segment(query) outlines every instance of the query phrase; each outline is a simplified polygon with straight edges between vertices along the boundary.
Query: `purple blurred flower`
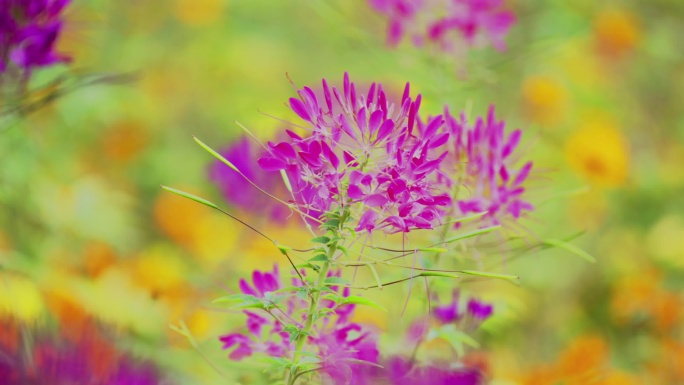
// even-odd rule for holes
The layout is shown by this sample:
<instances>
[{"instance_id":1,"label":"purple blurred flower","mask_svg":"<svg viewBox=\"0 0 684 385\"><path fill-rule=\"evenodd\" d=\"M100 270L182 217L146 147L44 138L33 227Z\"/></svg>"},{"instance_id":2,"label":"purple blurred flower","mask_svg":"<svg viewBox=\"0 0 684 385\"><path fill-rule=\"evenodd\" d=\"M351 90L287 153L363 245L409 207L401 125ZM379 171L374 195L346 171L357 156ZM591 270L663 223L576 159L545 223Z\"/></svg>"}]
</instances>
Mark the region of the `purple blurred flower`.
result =
<instances>
[{"instance_id":1,"label":"purple blurred flower","mask_svg":"<svg viewBox=\"0 0 684 385\"><path fill-rule=\"evenodd\" d=\"M420 0L369 0L370 4L375 10L388 18L387 39L389 45L395 46L402 40L404 36L409 35L415 46L421 46L427 42L435 43L440 49L452 52L455 48L454 42L462 41L469 46L481 45L488 40L494 48L501 51L507 49L504 39L510 28L515 22L515 16L512 12L501 10L503 0L438 0L434 1Z\"/></svg>"},{"instance_id":2,"label":"purple blurred flower","mask_svg":"<svg viewBox=\"0 0 684 385\"><path fill-rule=\"evenodd\" d=\"M479 385L485 383L483 376L476 370L468 368L451 368L446 365L433 364L426 366L419 366L413 365L406 359L402 357L392 357L386 364L387 371L389 376L389 383L393 385L425 384L438 385Z\"/></svg>"},{"instance_id":3,"label":"purple blurred flower","mask_svg":"<svg viewBox=\"0 0 684 385\"><path fill-rule=\"evenodd\" d=\"M441 116L434 117L423 127L417 126L421 95L412 100L408 82L400 100L395 104L388 100L381 84L372 84L366 93L357 92L356 86L345 72L342 93L335 87L329 88L326 79L322 81L323 101L319 101L312 89L305 87L298 91L299 98L290 98L290 106L297 115L310 124L312 134L305 138L287 130L289 140L275 144L269 142L269 155L259 159L260 166L267 171L285 170L292 185L299 208L304 211L325 212L342 207L350 208L358 221L356 230L384 229L388 232L408 232L414 229L429 229L438 223L451 202L449 196L443 192L437 182L441 163L447 153L434 154L435 150L447 141L449 134L440 131L445 122Z\"/></svg>"},{"instance_id":4,"label":"purple blurred flower","mask_svg":"<svg viewBox=\"0 0 684 385\"><path fill-rule=\"evenodd\" d=\"M469 190L470 198L458 200L455 204L462 215L487 211L487 214L482 219L498 225L506 218L519 219L524 212L533 210L533 206L522 198L526 188L522 187L532 168L532 162L528 162L519 168L514 167L520 157L512 156L520 141L522 134L521 130L515 130L505 137L505 121L496 121L493 105L491 106L486 119L478 117L474 125L469 125L464 115L458 120L451 116L448 110L445 112L447 132L451 134L449 161L462 177L461 183Z\"/></svg>"},{"instance_id":5,"label":"purple blurred flower","mask_svg":"<svg viewBox=\"0 0 684 385\"><path fill-rule=\"evenodd\" d=\"M227 202L244 210L262 215L266 213L270 219L280 223L284 223L290 214L290 210L286 206L259 192L244 178L225 164L217 160L209 166L209 177L218 187ZM221 151L221 155L234 165L248 178L258 186L277 196L278 190L283 183L280 173L276 172L263 172L255 161L258 156L248 137L243 137L231 146Z\"/></svg>"},{"instance_id":6,"label":"purple blurred flower","mask_svg":"<svg viewBox=\"0 0 684 385\"><path fill-rule=\"evenodd\" d=\"M4 71L12 64L23 70L27 74L36 68L48 66L58 63L68 62L70 58L55 51L57 41L64 26L60 20L64 9L70 2L70 0L0 0L0 71Z\"/></svg>"},{"instance_id":7,"label":"purple blurred flower","mask_svg":"<svg viewBox=\"0 0 684 385\"><path fill-rule=\"evenodd\" d=\"M432 314L441 324L451 323L455 322L460 319L461 315L458 308L459 306L458 297L459 299L459 292L455 290L452 295L452 300L450 303L439 306L434 307L432 310Z\"/></svg>"},{"instance_id":8,"label":"purple blurred flower","mask_svg":"<svg viewBox=\"0 0 684 385\"><path fill-rule=\"evenodd\" d=\"M438 326L450 324L455 324L460 330L468 332L473 332L487 319L493 315L493 305L474 298L469 299L465 308L459 300L460 294L458 290L454 290L452 294L452 299L450 302L436 306L431 311L430 316L417 319L410 325L406 336L408 341L412 343L419 343L427 336L431 329L435 324Z\"/></svg>"},{"instance_id":9,"label":"purple blurred flower","mask_svg":"<svg viewBox=\"0 0 684 385\"><path fill-rule=\"evenodd\" d=\"M476 299L470 299L467 306L468 313L476 319L480 321L483 321L489 318L493 313L493 305L482 302Z\"/></svg>"},{"instance_id":10,"label":"purple blurred flower","mask_svg":"<svg viewBox=\"0 0 684 385\"><path fill-rule=\"evenodd\" d=\"M110 384L155 385L162 382L159 369L150 361L134 357L126 353L117 351L111 341L103 339L99 334L92 334L90 327L98 327L88 323L76 342L69 337L55 336L59 338L49 337L39 332L32 336L31 351L16 351L17 347L5 346L0 342L0 384L9 385L43 384L60 385L83 384ZM28 327L21 331L17 323L3 323L3 331L9 334L27 333Z\"/></svg>"}]
</instances>

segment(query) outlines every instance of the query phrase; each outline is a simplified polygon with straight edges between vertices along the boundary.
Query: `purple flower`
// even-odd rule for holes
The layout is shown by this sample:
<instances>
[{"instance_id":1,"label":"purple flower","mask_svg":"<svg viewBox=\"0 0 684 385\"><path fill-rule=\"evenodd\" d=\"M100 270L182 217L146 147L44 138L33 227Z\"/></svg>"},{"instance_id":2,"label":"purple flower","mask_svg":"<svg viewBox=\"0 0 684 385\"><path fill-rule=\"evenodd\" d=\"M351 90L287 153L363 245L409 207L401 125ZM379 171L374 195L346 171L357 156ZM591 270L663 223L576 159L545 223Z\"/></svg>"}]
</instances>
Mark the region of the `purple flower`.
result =
<instances>
[{"instance_id":1,"label":"purple flower","mask_svg":"<svg viewBox=\"0 0 684 385\"><path fill-rule=\"evenodd\" d=\"M451 323L455 322L461 318L461 314L458 308L459 304L458 300L459 296L459 292L455 290L452 295L452 301L449 303L441 306L437 306L432 309L432 314L441 324Z\"/></svg>"},{"instance_id":2,"label":"purple flower","mask_svg":"<svg viewBox=\"0 0 684 385\"><path fill-rule=\"evenodd\" d=\"M245 179L225 164L217 160L209 167L209 177L219 188L228 203L250 212L267 213L268 217L280 223L284 222L290 214L287 207L259 192ZM263 172L254 161L257 154L247 137L243 137L231 146L220 152L222 156L232 163L248 178L258 186L276 195L283 195L278 193L278 186L282 186L282 179L280 174L276 172Z\"/></svg>"},{"instance_id":3,"label":"purple flower","mask_svg":"<svg viewBox=\"0 0 684 385\"><path fill-rule=\"evenodd\" d=\"M224 350L234 348L229 355L230 359L238 361L258 352L281 358L292 348L288 333L284 332L281 324L268 314L261 315L245 309L244 313L247 317L246 325L248 333L237 332L224 335L219 337ZM266 297L268 293L272 293L282 288L277 265L274 265L273 271L267 272L256 270L252 273L251 285L244 279L239 280L239 287L241 292L246 295L250 295L262 299ZM292 313L292 307L290 303L286 311L289 317Z\"/></svg>"},{"instance_id":4,"label":"purple flower","mask_svg":"<svg viewBox=\"0 0 684 385\"><path fill-rule=\"evenodd\" d=\"M55 47L62 30L61 14L66 6L70 3L70 0L0 0L0 71L4 71L12 64L21 69L26 73L30 73L33 69L52 65L58 63L64 63L70 61L69 57L55 51Z\"/></svg>"},{"instance_id":5,"label":"purple flower","mask_svg":"<svg viewBox=\"0 0 684 385\"><path fill-rule=\"evenodd\" d=\"M494 48L501 51L507 49L504 39L510 28L516 22L513 12L501 10L503 0L439 0L435 1L415 0L369 0L370 5L377 11L388 18L387 37L389 46L395 46L402 40L404 36L409 35L415 46L421 46L428 42L434 43L441 49L445 51L454 51L460 41L469 46L481 45L488 40Z\"/></svg>"},{"instance_id":6,"label":"purple flower","mask_svg":"<svg viewBox=\"0 0 684 385\"><path fill-rule=\"evenodd\" d=\"M493 313L493 305L482 302L476 299L470 299L467 306L469 314L479 321L483 321L490 317Z\"/></svg>"},{"instance_id":7,"label":"purple flower","mask_svg":"<svg viewBox=\"0 0 684 385\"><path fill-rule=\"evenodd\" d=\"M320 305L335 310L331 315L320 318L314 326L314 333L307 340L307 344L321 359L326 371L331 378L346 378L351 366L358 364L358 360L376 363L378 358L377 336L359 324L350 321L356 306L351 304L338 306L332 300L322 299ZM283 325L267 312L259 313L245 309L247 332L240 331L224 335L220 337L224 350L232 349L228 358L238 361L257 353L261 353L276 357L283 357L294 351L294 344L290 341L288 333L283 330ZM262 299L270 298L274 292L283 288L277 265L270 272L254 271L250 282L242 278L239 283L240 290L243 294ZM276 314L296 323L301 327L304 323L304 316L302 310L308 309L308 302L293 296L289 296L276 304L280 310L272 310ZM340 277L340 271L329 271L328 277ZM345 287L340 294L344 297L349 296L349 289ZM301 286L301 281L293 279L293 286ZM332 291L339 292L339 287L331 286ZM299 313L301 318L297 320Z\"/></svg>"},{"instance_id":8,"label":"purple flower","mask_svg":"<svg viewBox=\"0 0 684 385\"><path fill-rule=\"evenodd\" d=\"M411 99L408 82L400 101L393 103L389 101L382 85L373 83L366 92L360 92L345 72L342 92L322 81L323 97L321 101L310 87L298 90L299 98L290 98L290 105L293 111L310 125L311 135L304 138L288 130L289 140L275 144L269 143L269 155L259 159L260 166L267 171L285 170L291 183L297 204L302 211L320 213L343 207L351 210L358 221L355 229L368 231L383 229L388 232L408 232L414 229L429 229L438 223L451 202L449 196L442 191L438 178L441 164L447 154L435 151L448 140L449 133L443 132L444 119L440 116L430 119L425 126L417 125L421 96Z\"/></svg>"},{"instance_id":9,"label":"purple flower","mask_svg":"<svg viewBox=\"0 0 684 385\"><path fill-rule=\"evenodd\" d=\"M457 200L456 205L462 215L487 211L483 219L494 224L499 224L507 218L519 219L525 211L531 211L534 207L522 198L526 189L522 186L532 169L532 162L527 162L521 167L516 167L519 157L513 156L523 134L520 130L516 130L505 136L505 122L495 120L494 106L491 106L486 119L478 117L473 125L469 125L463 114L458 121L445 110L446 129L451 135L450 144L451 150L448 162L462 175L460 183L467 187L469 197Z\"/></svg>"}]
</instances>

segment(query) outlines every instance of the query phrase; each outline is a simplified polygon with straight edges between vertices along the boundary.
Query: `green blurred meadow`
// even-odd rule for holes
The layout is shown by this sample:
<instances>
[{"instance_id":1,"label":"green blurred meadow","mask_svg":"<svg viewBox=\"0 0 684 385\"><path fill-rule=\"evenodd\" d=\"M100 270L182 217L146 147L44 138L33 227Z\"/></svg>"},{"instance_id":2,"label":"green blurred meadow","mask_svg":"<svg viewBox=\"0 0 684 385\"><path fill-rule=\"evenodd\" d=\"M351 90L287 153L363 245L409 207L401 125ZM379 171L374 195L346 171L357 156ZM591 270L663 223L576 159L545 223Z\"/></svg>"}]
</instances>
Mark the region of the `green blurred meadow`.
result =
<instances>
[{"instance_id":1,"label":"green blurred meadow","mask_svg":"<svg viewBox=\"0 0 684 385\"><path fill-rule=\"evenodd\" d=\"M249 384L264 379L258 363L230 361L217 338L244 323L241 313L213 305L210 301L236 289L240 277L287 262L277 249L240 224L208 208L161 190L159 185L175 186L230 208L207 174L213 158L193 141L193 135L215 148L224 148L244 135L236 120L264 141L272 140L285 121L297 119L286 103L295 93L288 77L299 87L319 84L321 77L339 85L346 70L359 85L381 82L398 95L407 81L424 97L424 110L438 115L446 103L454 109L483 114L492 103L509 128L522 128L524 155L536 163L527 187L535 210L524 226L534 239L565 238L597 259L594 264L562 248L539 250L506 262L506 252L489 260L501 272L520 276L520 287L492 279L462 285L463 290L495 304L495 313L474 336L480 347L469 352L465 361L483 368L494 385L579 384L684 384L684 90L684 3L677 1L507 1L518 19L507 38L508 50L500 53L487 46L460 58L417 48L404 41L396 49L385 46L385 20L363 1L184 0L133 2L90 0L70 4L60 49L73 55L73 64L39 73L32 81L38 86L59 72L131 75L124 83L85 86L26 116L8 122L0 135L0 316L0 340L20 342L22 333L51 333L69 338L94 327L102 351L116 348L159 365L164 384ZM400 337L414 316L426 311L425 300L414 292L402 317L409 286L397 285L364 293L389 309L359 308L354 318L381 330L380 346L388 352L401 350ZM290 244L305 244L309 237L299 222L272 223L261 214L234 208L241 218ZM182 323L191 331L192 341L168 326ZM437 355L447 349L437 343L428 350ZM440 281L439 288L448 293L453 283Z\"/></svg>"}]
</instances>

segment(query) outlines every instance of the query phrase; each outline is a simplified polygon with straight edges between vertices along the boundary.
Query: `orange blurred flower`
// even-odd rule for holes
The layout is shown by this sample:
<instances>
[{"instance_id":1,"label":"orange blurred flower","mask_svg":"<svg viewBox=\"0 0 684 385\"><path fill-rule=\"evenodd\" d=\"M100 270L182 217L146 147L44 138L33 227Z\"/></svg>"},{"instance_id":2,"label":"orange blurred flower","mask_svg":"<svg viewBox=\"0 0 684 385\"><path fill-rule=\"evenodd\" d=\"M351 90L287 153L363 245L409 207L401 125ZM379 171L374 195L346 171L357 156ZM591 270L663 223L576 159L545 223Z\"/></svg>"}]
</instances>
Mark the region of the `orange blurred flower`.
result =
<instances>
[{"instance_id":1,"label":"orange blurred flower","mask_svg":"<svg viewBox=\"0 0 684 385\"><path fill-rule=\"evenodd\" d=\"M638 43L641 37L641 32L637 18L633 13L625 9L613 8L606 8L597 14L593 24L594 36L596 40L597 47L600 52L608 56L618 58L634 50Z\"/></svg>"}]
</instances>

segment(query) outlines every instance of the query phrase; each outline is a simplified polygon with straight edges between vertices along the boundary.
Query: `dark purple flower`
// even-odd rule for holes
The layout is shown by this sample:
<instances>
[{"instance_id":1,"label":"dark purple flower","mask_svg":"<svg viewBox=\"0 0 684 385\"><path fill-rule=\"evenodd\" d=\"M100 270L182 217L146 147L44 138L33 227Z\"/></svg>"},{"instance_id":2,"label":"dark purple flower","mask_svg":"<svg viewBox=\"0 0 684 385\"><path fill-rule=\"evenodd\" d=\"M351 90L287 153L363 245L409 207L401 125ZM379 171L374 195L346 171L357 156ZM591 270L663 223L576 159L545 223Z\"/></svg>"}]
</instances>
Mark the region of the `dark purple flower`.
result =
<instances>
[{"instance_id":1,"label":"dark purple flower","mask_svg":"<svg viewBox=\"0 0 684 385\"><path fill-rule=\"evenodd\" d=\"M64 63L70 60L68 56L56 52L55 47L63 27L61 20L63 10L69 4L71 0L1 0L0 5L0 71L5 71L11 64L27 73L36 68L48 66L58 63Z\"/></svg>"},{"instance_id":2,"label":"dark purple flower","mask_svg":"<svg viewBox=\"0 0 684 385\"><path fill-rule=\"evenodd\" d=\"M478 320L483 321L490 317L493 313L493 305L482 302L476 299L469 299L467 307L468 313Z\"/></svg>"},{"instance_id":3,"label":"dark purple flower","mask_svg":"<svg viewBox=\"0 0 684 385\"><path fill-rule=\"evenodd\" d=\"M280 223L284 222L290 214L289 208L259 192L245 179L225 164L217 160L209 167L209 177L219 188L227 202L242 209L262 215L266 213L270 219ZM234 165L248 178L258 186L275 195L282 195L286 193L281 186L283 182L280 173L276 172L263 171L255 161L257 154L248 137L243 137L231 146L219 153Z\"/></svg>"},{"instance_id":4,"label":"dark purple flower","mask_svg":"<svg viewBox=\"0 0 684 385\"><path fill-rule=\"evenodd\" d=\"M455 322L460 319L461 315L458 308L459 306L458 297L459 299L459 292L454 290L452 300L450 303L439 306L434 307L431 312L434 317L442 324L451 323Z\"/></svg>"}]
</instances>

